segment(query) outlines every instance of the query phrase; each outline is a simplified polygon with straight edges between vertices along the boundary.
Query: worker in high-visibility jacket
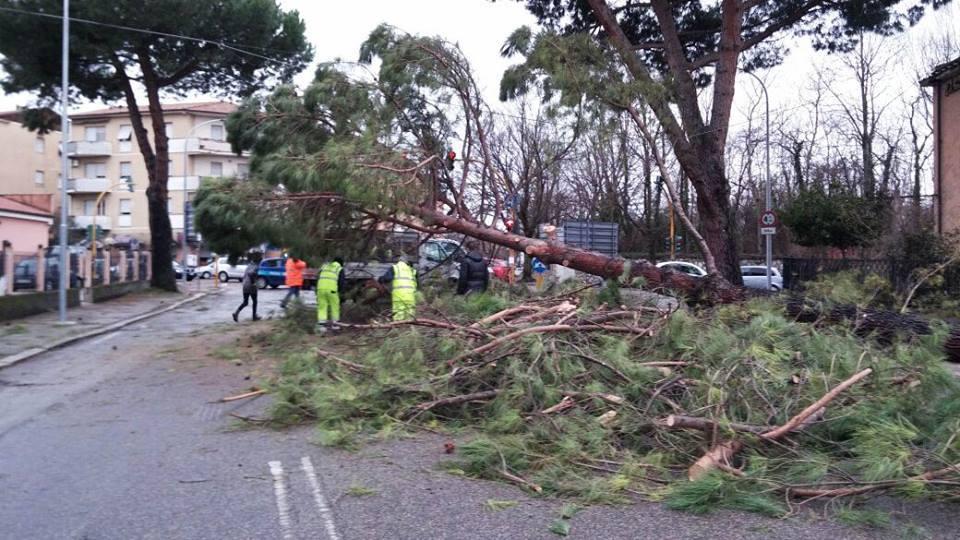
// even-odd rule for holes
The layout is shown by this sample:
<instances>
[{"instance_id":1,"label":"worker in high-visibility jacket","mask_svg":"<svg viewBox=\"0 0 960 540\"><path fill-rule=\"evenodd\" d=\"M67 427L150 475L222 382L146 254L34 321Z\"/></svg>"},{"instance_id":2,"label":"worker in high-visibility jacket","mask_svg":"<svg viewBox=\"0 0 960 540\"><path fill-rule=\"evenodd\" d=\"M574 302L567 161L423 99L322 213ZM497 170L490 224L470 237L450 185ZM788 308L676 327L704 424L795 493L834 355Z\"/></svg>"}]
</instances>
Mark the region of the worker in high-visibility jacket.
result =
<instances>
[{"instance_id":1,"label":"worker in high-visibility jacket","mask_svg":"<svg viewBox=\"0 0 960 540\"><path fill-rule=\"evenodd\" d=\"M326 333L328 322L332 322L334 331L340 319L340 293L345 290L345 276L342 257L338 257L322 265L318 274L316 288L317 317L316 330L318 334Z\"/></svg>"},{"instance_id":2,"label":"worker in high-visibility jacket","mask_svg":"<svg viewBox=\"0 0 960 540\"><path fill-rule=\"evenodd\" d=\"M383 284L389 283L391 287L393 321L409 320L415 318L416 293L417 287L416 272L410 264L407 255L401 255L400 260L389 269L384 275L379 278L379 282Z\"/></svg>"}]
</instances>

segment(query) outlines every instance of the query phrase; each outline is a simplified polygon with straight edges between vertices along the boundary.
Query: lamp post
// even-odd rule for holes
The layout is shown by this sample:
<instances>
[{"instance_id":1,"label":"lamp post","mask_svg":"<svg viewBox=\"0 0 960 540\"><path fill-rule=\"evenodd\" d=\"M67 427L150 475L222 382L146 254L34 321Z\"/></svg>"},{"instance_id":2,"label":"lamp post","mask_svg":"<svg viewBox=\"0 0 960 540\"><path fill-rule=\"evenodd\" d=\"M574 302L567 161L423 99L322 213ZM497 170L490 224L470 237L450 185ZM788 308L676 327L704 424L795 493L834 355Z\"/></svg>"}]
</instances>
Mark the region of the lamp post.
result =
<instances>
[{"instance_id":1,"label":"lamp post","mask_svg":"<svg viewBox=\"0 0 960 540\"><path fill-rule=\"evenodd\" d=\"M63 0L62 34L61 101L61 205L59 233L60 253L60 275L58 291L58 306L59 322L65 323L67 316L67 282L69 275L69 256L67 248L68 240L67 228L69 199L67 193L67 186L69 173L68 160L68 143L70 136L68 105L69 74L68 70L69 52L69 0Z\"/></svg>"},{"instance_id":2,"label":"lamp post","mask_svg":"<svg viewBox=\"0 0 960 540\"><path fill-rule=\"evenodd\" d=\"M760 85L763 90L765 101L765 122L766 126L765 147L765 212L772 212L771 178L770 171L770 118L769 95L766 87L763 81L756 75L747 71L743 72L754 78ZM766 274L767 290L772 290L772 234L765 234L765 254Z\"/></svg>"},{"instance_id":3,"label":"lamp post","mask_svg":"<svg viewBox=\"0 0 960 540\"><path fill-rule=\"evenodd\" d=\"M187 212L188 200L187 177L188 149L188 144L190 137L194 134L195 130L203 126L221 122L223 119L215 118L217 119L208 120L194 126L189 130L184 138L182 178L183 182L182 190L183 194L183 215L182 260L184 285L186 287L187 281L187 254L188 250L187 229Z\"/></svg>"}]
</instances>

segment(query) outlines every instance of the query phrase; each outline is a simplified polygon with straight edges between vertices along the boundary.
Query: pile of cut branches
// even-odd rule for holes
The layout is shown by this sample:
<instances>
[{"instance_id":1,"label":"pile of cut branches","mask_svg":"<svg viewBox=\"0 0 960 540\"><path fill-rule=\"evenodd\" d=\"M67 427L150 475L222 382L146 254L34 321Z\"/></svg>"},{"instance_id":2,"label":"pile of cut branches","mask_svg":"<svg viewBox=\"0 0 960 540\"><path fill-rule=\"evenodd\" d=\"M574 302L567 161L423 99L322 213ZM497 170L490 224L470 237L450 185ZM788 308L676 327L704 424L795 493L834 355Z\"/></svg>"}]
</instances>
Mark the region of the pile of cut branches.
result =
<instances>
[{"instance_id":1,"label":"pile of cut branches","mask_svg":"<svg viewBox=\"0 0 960 540\"><path fill-rule=\"evenodd\" d=\"M668 505L697 512L724 505L783 516L798 501L891 491L914 495L960 496L960 386L941 364L946 328L933 324L929 334L883 344L860 338L842 324L801 325L784 316L784 305L768 298L697 313L600 305L591 290L542 299L481 295L468 298L441 296L422 308L417 321L360 325L349 335L352 341L369 338L374 342L347 354L319 348L290 355L270 390L277 396L272 417L282 423L309 419L318 422L320 443L350 446L371 433L386 436L398 430L423 429L465 436L451 469L467 475L510 481L534 492L574 496L591 503L622 501L635 494L666 498Z\"/></svg>"}]
</instances>

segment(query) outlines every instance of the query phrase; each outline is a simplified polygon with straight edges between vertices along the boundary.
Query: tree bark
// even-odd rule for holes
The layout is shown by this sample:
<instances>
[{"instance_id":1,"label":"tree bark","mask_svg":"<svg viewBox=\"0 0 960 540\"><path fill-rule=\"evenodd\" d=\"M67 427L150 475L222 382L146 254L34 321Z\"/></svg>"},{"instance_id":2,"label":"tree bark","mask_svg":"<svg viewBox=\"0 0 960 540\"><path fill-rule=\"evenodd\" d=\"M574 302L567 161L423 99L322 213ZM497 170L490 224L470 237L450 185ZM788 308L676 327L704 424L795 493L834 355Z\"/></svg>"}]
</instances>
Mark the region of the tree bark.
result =
<instances>
[{"instance_id":1,"label":"tree bark","mask_svg":"<svg viewBox=\"0 0 960 540\"><path fill-rule=\"evenodd\" d=\"M714 86L714 102L713 119L708 130L701 115L697 91L691 72L691 67L679 38L669 2L662 0L650 2L664 36L664 52L674 83L668 90L674 98L683 123L680 127L667 99L664 85L654 80L649 71L637 55L632 43L619 25L616 15L605 0L587 0L594 14L604 29L608 38L634 79L642 83L639 88L669 138L678 161L698 193L697 204L704 237L716 260L718 270L727 281L735 285L742 285L736 230L731 220L730 191L724 164L724 146L733 96L737 61L741 46L740 31L743 15L738 3L730 1L723 4L722 53L719 61L717 81Z\"/></svg>"},{"instance_id":2,"label":"tree bark","mask_svg":"<svg viewBox=\"0 0 960 540\"><path fill-rule=\"evenodd\" d=\"M146 191L150 227L152 256L151 260L152 270L151 286L165 290L176 291L176 276L171 264L173 257L173 238L168 205L169 153L164 117L159 95L159 83L151 62L148 51L139 51L138 57L143 75L143 82L148 98L148 104L154 138L154 150L150 156L144 155L147 167L149 184ZM140 130L146 133L141 122ZM139 117L139 109L135 112Z\"/></svg>"},{"instance_id":3,"label":"tree bark","mask_svg":"<svg viewBox=\"0 0 960 540\"><path fill-rule=\"evenodd\" d=\"M673 270L662 270L646 260L641 259L629 261L619 257L612 257L548 241L528 238L504 232L451 216L430 208L420 207L412 210L412 214L422 219L429 224L485 241L522 251L529 256L535 256L549 264L558 264L587 273L609 279L624 279L643 278L646 288L663 288L709 303L728 303L742 300L745 296L743 288L732 285L721 277L714 275L701 280Z\"/></svg>"}]
</instances>

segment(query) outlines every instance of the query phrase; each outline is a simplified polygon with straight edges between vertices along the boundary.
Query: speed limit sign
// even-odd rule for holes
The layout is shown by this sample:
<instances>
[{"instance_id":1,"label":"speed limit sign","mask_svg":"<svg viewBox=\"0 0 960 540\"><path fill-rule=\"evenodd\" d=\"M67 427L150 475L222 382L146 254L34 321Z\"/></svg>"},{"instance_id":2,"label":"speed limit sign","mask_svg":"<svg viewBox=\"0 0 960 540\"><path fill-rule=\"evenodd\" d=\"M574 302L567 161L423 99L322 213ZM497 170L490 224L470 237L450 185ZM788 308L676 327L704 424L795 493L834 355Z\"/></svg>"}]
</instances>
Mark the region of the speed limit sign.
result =
<instances>
[{"instance_id":1,"label":"speed limit sign","mask_svg":"<svg viewBox=\"0 0 960 540\"><path fill-rule=\"evenodd\" d=\"M777 225L777 218L774 212L770 211L765 211L760 218L760 224L765 227L773 227Z\"/></svg>"}]
</instances>

